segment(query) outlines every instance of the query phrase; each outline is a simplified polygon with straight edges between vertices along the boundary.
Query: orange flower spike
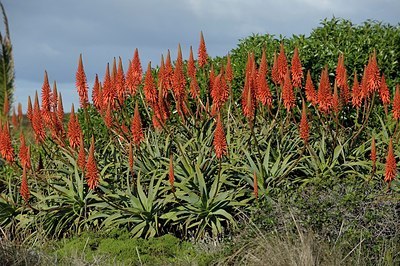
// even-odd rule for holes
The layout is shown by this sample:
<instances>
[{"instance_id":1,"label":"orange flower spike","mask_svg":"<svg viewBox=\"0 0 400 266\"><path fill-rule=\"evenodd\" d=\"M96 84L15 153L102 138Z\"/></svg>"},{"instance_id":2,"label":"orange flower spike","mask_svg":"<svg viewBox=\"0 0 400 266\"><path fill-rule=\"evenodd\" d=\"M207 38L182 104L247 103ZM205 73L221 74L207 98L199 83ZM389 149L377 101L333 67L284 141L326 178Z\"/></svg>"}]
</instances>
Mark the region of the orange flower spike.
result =
<instances>
[{"instance_id":1,"label":"orange flower spike","mask_svg":"<svg viewBox=\"0 0 400 266\"><path fill-rule=\"evenodd\" d=\"M80 139L82 134L81 129L77 116L74 111L74 105L72 104L70 116L68 126L68 132L67 132L70 145L71 148L75 149L79 147L80 143Z\"/></svg>"},{"instance_id":2,"label":"orange flower spike","mask_svg":"<svg viewBox=\"0 0 400 266\"><path fill-rule=\"evenodd\" d=\"M258 199L259 194L258 193L258 182L256 172L254 172L253 175L253 190L255 198Z\"/></svg>"},{"instance_id":3,"label":"orange flower spike","mask_svg":"<svg viewBox=\"0 0 400 266\"><path fill-rule=\"evenodd\" d=\"M78 161L77 162L80 169L84 172L86 163L86 155L85 151L83 138L81 134L79 149L78 157Z\"/></svg>"},{"instance_id":4,"label":"orange flower spike","mask_svg":"<svg viewBox=\"0 0 400 266\"><path fill-rule=\"evenodd\" d=\"M340 87L341 91L340 93L343 100L344 104L351 102L351 97L349 89L348 81L347 76L347 71L348 70L344 69L344 74L342 87L341 88Z\"/></svg>"},{"instance_id":5,"label":"orange flower spike","mask_svg":"<svg viewBox=\"0 0 400 266\"><path fill-rule=\"evenodd\" d=\"M138 49L136 48L134 52L134 55L128 70L126 79L126 84L129 90L131 95L135 95L139 86L142 81L142 73L143 73L140 59Z\"/></svg>"},{"instance_id":6,"label":"orange flower spike","mask_svg":"<svg viewBox=\"0 0 400 266\"><path fill-rule=\"evenodd\" d=\"M375 49L373 53L370 57L367 67L366 76L367 74L366 80L366 84L367 90L369 94L370 95L379 89L381 81L379 68L378 67Z\"/></svg>"},{"instance_id":7,"label":"orange flower spike","mask_svg":"<svg viewBox=\"0 0 400 266\"><path fill-rule=\"evenodd\" d=\"M135 106L134 115L133 117L131 126L132 138L135 145L139 146L141 141L144 139L144 135L143 133L140 115L138 107L138 103L136 102Z\"/></svg>"},{"instance_id":8,"label":"orange flower spike","mask_svg":"<svg viewBox=\"0 0 400 266\"><path fill-rule=\"evenodd\" d=\"M395 157L393 149L392 139L390 139L387 156L386 159L385 172L385 176L384 181L389 183L389 187L391 182L396 176L397 174L397 166Z\"/></svg>"},{"instance_id":9,"label":"orange flower spike","mask_svg":"<svg viewBox=\"0 0 400 266\"><path fill-rule=\"evenodd\" d=\"M302 107L302 113L300 123L300 137L304 142L306 144L308 143L309 137L309 125L307 117L307 111L305 102L303 100Z\"/></svg>"},{"instance_id":10,"label":"orange flower spike","mask_svg":"<svg viewBox=\"0 0 400 266\"><path fill-rule=\"evenodd\" d=\"M99 174L96 161L95 158L94 152L95 148L94 138L92 135L91 143L89 151L88 159L87 159L85 176L90 190L95 190L99 183Z\"/></svg>"},{"instance_id":11,"label":"orange flower spike","mask_svg":"<svg viewBox=\"0 0 400 266\"><path fill-rule=\"evenodd\" d=\"M314 106L316 106L318 102L317 93L317 91L316 91L311 78L310 69L309 71L308 69L307 74L305 89L306 99Z\"/></svg>"},{"instance_id":12,"label":"orange flower spike","mask_svg":"<svg viewBox=\"0 0 400 266\"><path fill-rule=\"evenodd\" d=\"M165 67L163 73L164 77L163 78L164 86L162 86L166 89L170 90L173 88L174 70L171 61L170 51L168 50L166 59L165 63Z\"/></svg>"},{"instance_id":13,"label":"orange flower spike","mask_svg":"<svg viewBox=\"0 0 400 266\"><path fill-rule=\"evenodd\" d=\"M272 104L272 95L266 79L266 76L268 69L266 58L265 50L263 50L261 61L258 72L257 79L257 92L256 96L259 101L264 105L271 106Z\"/></svg>"},{"instance_id":14,"label":"orange flower spike","mask_svg":"<svg viewBox=\"0 0 400 266\"><path fill-rule=\"evenodd\" d=\"M204 33L200 32L200 42L198 50L198 64L200 68L202 68L207 64L208 56L204 39L203 34Z\"/></svg>"},{"instance_id":15,"label":"orange flower spike","mask_svg":"<svg viewBox=\"0 0 400 266\"><path fill-rule=\"evenodd\" d=\"M148 105L152 106L152 107L156 105L158 101L157 98L158 94L155 86L154 79L153 79L151 67L151 63L149 62L145 77L144 86L143 88L145 96L146 101Z\"/></svg>"},{"instance_id":16,"label":"orange flower spike","mask_svg":"<svg viewBox=\"0 0 400 266\"><path fill-rule=\"evenodd\" d=\"M56 112L55 111L57 110L58 100L58 93L56 81L54 81L53 84L53 89L51 95L52 95L51 102L51 107L52 111Z\"/></svg>"},{"instance_id":17,"label":"orange flower spike","mask_svg":"<svg viewBox=\"0 0 400 266\"><path fill-rule=\"evenodd\" d=\"M282 96L284 105L288 113L295 105L295 96L291 79L290 78L290 74L288 70L286 73L286 75L284 80L283 87Z\"/></svg>"},{"instance_id":18,"label":"orange flower spike","mask_svg":"<svg viewBox=\"0 0 400 266\"><path fill-rule=\"evenodd\" d=\"M25 138L22 132L20 134L20 148L19 153L18 155L21 162L21 166L26 167L29 169L31 168L31 164L30 159L28 155L28 148L26 145Z\"/></svg>"},{"instance_id":19,"label":"orange flower spike","mask_svg":"<svg viewBox=\"0 0 400 266\"><path fill-rule=\"evenodd\" d=\"M161 57L160 66L157 75L157 87L162 89L162 98L166 98L168 94L168 91L166 87L165 86L165 80L164 82L165 74L165 66L164 57L162 54Z\"/></svg>"},{"instance_id":20,"label":"orange flower spike","mask_svg":"<svg viewBox=\"0 0 400 266\"><path fill-rule=\"evenodd\" d=\"M328 113L332 106L332 98L328 73L328 69L327 66L322 70L321 77L318 92L318 100L319 108L324 114Z\"/></svg>"},{"instance_id":21,"label":"orange flower spike","mask_svg":"<svg viewBox=\"0 0 400 266\"><path fill-rule=\"evenodd\" d=\"M2 156L7 162L12 163L14 162L14 150L12 144L11 138L9 130L9 125L7 121L6 124L3 126L0 141L0 151Z\"/></svg>"},{"instance_id":22,"label":"orange flower spike","mask_svg":"<svg viewBox=\"0 0 400 266\"><path fill-rule=\"evenodd\" d=\"M35 95L35 99L34 106L32 114L32 118L31 123L32 121L32 127L34 132L35 138L36 143L41 143L44 141L46 134L44 128L42 116L40 109L37 91L36 91Z\"/></svg>"},{"instance_id":23,"label":"orange flower spike","mask_svg":"<svg viewBox=\"0 0 400 266\"><path fill-rule=\"evenodd\" d=\"M177 101L181 101L184 99L185 95L185 88L186 82L183 70L182 53L180 43L178 46L178 53L174 72L173 81L173 90L175 98Z\"/></svg>"},{"instance_id":24,"label":"orange flower spike","mask_svg":"<svg viewBox=\"0 0 400 266\"><path fill-rule=\"evenodd\" d=\"M88 86L86 76L83 65L82 58L82 54L80 54L78 65L78 68L76 74L76 88L79 96L80 106L85 109L88 103Z\"/></svg>"},{"instance_id":25,"label":"orange flower spike","mask_svg":"<svg viewBox=\"0 0 400 266\"><path fill-rule=\"evenodd\" d=\"M352 103L353 107L360 108L362 103L361 93L361 89L359 84L357 74L355 70L354 72L354 77L352 91Z\"/></svg>"},{"instance_id":26,"label":"orange flower spike","mask_svg":"<svg viewBox=\"0 0 400 266\"><path fill-rule=\"evenodd\" d=\"M113 87L112 81L110 73L109 64L107 64L106 71L103 82L102 97L102 103L101 112L105 112L108 105L110 102L112 109L114 106L114 105L116 93Z\"/></svg>"},{"instance_id":27,"label":"orange flower spike","mask_svg":"<svg viewBox=\"0 0 400 266\"><path fill-rule=\"evenodd\" d=\"M22 182L21 180L20 194L23 199L26 203L28 203L30 196L30 195L27 178L27 170L25 166L23 167Z\"/></svg>"},{"instance_id":28,"label":"orange flower spike","mask_svg":"<svg viewBox=\"0 0 400 266\"><path fill-rule=\"evenodd\" d=\"M278 74L279 84L283 84L285 79L286 73L288 72L288 68L287 59L285 54L283 42L281 42L280 47L280 52L277 58L277 70Z\"/></svg>"},{"instance_id":29,"label":"orange flower spike","mask_svg":"<svg viewBox=\"0 0 400 266\"><path fill-rule=\"evenodd\" d=\"M41 96L42 100L41 104L42 110L41 109L43 119L45 123L45 124L49 124L51 120L50 114L51 110L51 91L49 83L48 78L47 72L45 70L44 80L41 91Z\"/></svg>"},{"instance_id":30,"label":"orange flower spike","mask_svg":"<svg viewBox=\"0 0 400 266\"><path fill-rule=\"evenodd\" d=\"M299 48L295 47L294 53L291 64L291 71L293 86L299 88L301 88L302 84L303 74L302 67L299 55L298 49Z\"/></svg>"},{"instance_id":31,"label":"orange flower spike","mask_svg":"<svg viewBox=\"0 0 400 266\"><path fill-rule=\"evenodd\" d=\"M102 105L101 93L100 89L100 85L98 77L98 75L96 74L94 83L92 91L92 100L93 104L97 110L100 110Z\"/></svg>"},{"instance_id":32,"label":"orange flower spike","mask_svg":"<svg viewBox=\"0 0 400 266\"><path fill-rule=\"evenodd\" d=\"M174 174L173 157L172 153L170 154L169 169L169 182L172 189L174 188L174 184L175 178Z\"/></svg>"},{"instance_id":33,"label":"orange flower spike","mask_svg":"<svg viewBox=\"0 0 400 266\"><path fill-rule=\"evenodd\" d=\"M370 157L372 162L373 172L376 168L377 154L376 147L376 143L374 135L372 138L371 145L371 152Z\"/></svg>"},{"instance_id":34,"label":"orange flower spike","mask_svg":"<svg viewBox=\"0 0 400 266\"><path fill-rule=\"evenodd\" d=\"M196 70L195 63L194 59L192 46L190 46L190 53L189 58L187 64L187 70L188 76L192 79L194 79L196 74Z\"/></svg>"},{"instance_id":35,"label":"orange flower spike","mask_svg":"<svg viewBox=\"0 0 400 266\"><path fill-rule=\"evenodd\" d=\"M121 57L119 57L119 61L116 75L115 82L115 91L116 89L118 99L120 104L123 105L125 100L126 94L126 85L125 76L123 68L122 61Z\"/></svg>"},{"instance_id":36,"label":"orange flower spike","mask_svg":"<svg viewBox=\"0 0 400 266\"><path fill-rule=\"evenodd\" d=\"M396 121L399 120L400 116L400 86L398 85L396 85L396 88L393 103L393 117Z\"/></svg>"},{"instance_id":37,"label":"orange flower spike","mask_svg":"<svg viewBox=\"0 0 400 266\"><path fill-rule=\"evenodd\" d=\"M338 61L336 69L336 74L335 79L337 83L337 86L342 89L345 83L345 76L344 78L345 72L344 59L344 55L341 53L340 52L338 59Z\"/></svg>"},{"instance_id":38,"label":"orange flower spike","mask_svg":"<svg viewBox=\"0 0 400 266\"><path fill-rule=\"evenodd\" d=\"M228 52L227 59L227 60L225 72L225 78L229 84L230 86L233 80L233 72L232 65L229 53Z\"/></svg>"},{"instance_id":39,"label":"orange flower spike","mask_svg":"<svg viewBox=\"0 0 400 266\"><path fill-rule=\"evenodd\" d=\"M379 91L379 95L381 100L383 104L384 105L386 106L390 104L390 92L386 82L385 76L383 73L381 80L380 88Z\"/></svg>"},{"instance_id":40,"label":"orange flower spike","mask_svg":"<svg viewBox=\"0 0 400 266\"><path fill-rule=\"evenodd\" d=\"M273 59L273 64L271 72L271 76L272 80L273 81L275 85L279 84L279 79L278 68L278 64L277 59L276 52L274 52Z\"/></svg>"},{"instance_id":41,"label":"orange flower spike","mask_svg":"<svg viewBox=\"0 0 400 266\"><path fill-rule=\"evenodd\" d=\"M26 114L29 121L32 122L33 112L32 102L30 96L28 96L27 111L27 113Z\"/></svg>"},{"instance_id":42,"label":"orange flower spike","mask_svg":"<svg viewBox=\"0 0 400 266\"><path fill-rule=\"evenodd\" d=\"M224 130L223 125L221 121L220 114L218 114L217 118L217 122L216 127L214 133L214 138L213 143L217 159L221 159L223 155L227 155L227 145Z\"/></svg>"}]
</instances>

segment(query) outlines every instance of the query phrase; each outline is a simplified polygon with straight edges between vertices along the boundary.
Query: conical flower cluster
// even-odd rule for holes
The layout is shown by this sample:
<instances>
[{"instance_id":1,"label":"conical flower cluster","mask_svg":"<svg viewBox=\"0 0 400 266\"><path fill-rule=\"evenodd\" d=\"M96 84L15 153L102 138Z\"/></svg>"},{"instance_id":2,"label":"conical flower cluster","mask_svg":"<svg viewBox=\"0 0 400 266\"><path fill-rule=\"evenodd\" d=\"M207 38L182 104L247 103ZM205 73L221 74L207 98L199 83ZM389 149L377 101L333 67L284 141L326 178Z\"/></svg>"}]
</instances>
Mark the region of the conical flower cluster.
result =
<instances>
[{"instance_id":1,"label":"conical flower cluster","mask_svg":"<svg viewBox=\"0 0 400 266\"><path fill-rule=\"evenodd\" d=\"M213 143L216 155L219 160L220 158L221 160L222 156L227 155L227 145L224 131L220 116L221 115L218 115L217 120L217 122L214 134L214 138Z\"/></svg>"},{"instance_id":2,"label":"conical flower cluster","mask_svg":"<svg viewBox=\"0 0 400 266\"><path fill-rule=\"evenodd\" d=\"M88 158L87 159L85 176L89 187L92 191L93 190L98 186L99 182L99 174L96 161L95 159L94 150L95 149L94 145L95 145L94 141L94 137L92 137L89 152Z\"/></svg>"}]
</instances>

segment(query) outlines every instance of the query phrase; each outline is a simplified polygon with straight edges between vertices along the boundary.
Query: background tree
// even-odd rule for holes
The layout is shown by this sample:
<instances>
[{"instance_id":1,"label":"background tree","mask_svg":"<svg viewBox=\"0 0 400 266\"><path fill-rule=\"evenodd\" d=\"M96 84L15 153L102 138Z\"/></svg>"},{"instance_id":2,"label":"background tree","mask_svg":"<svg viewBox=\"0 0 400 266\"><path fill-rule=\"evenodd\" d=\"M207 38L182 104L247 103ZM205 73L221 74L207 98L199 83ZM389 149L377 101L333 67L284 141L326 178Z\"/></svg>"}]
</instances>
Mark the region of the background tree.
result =
<instances>
[{"instance_id":1,"label":"background tree","mask_svg":"<svg viewBox=\"0 0 400 266\"><path fill-rule=\"evenodd\" d=\"M8 20L6 14L3 4L0 2L1 11L3 16L4 28L5 32L4 37L2 32L0 32L0 107L3 115L9 112L12 101L14 89L14 78L15 74L14 67L14 63L12 53L12 46L10 37L10 33L8 24ZM7 96L8 101L8 105L4 110L4 104Z\"/></svg>"}]
</instances>

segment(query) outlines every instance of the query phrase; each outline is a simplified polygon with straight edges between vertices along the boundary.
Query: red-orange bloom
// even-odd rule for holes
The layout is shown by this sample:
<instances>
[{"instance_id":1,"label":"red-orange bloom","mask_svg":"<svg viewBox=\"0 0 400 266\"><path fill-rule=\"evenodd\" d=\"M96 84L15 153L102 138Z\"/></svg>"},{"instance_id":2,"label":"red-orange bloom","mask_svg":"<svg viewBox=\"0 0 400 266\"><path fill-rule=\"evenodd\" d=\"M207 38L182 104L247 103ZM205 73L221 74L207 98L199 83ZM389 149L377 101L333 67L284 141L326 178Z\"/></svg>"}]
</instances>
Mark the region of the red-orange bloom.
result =
<instances>
[{"instance_id":1,"label":"red-orange bloom","mask_svg":"<svg viewBox=\"0 0 400 266\"><path fill-rule=\"evenodd\" d=\"M116 91L114 90L110 74L109 64L107 64L106 72L104 78L103 82L102 97L102 106L101 110L102 112L106 111L108 104L110 104L112 108L114 107L116 95Z\"/></svg>"},{"instance_id":2,"label":"red-orange bloom","mask_svg":"<svg viewBox=\"0 0 400 266\"><path fill-rule=\"evenodd\" d=\"M172 152L170 155L169 170L169 181L171 188L174 188L174 183L175 179L174 175L173 158Z\"/></svg>"},{"instance_id":3,"label":"red-orange bloom","mask_svg":"<svg viewBox=\"0 0 400 266\"><path fill-rule=\"evenodd\" d=\"M190 46L190 53L189 58L187 64L187 70L188 76L192 79L194 79L196 74L196 70L194 58L193 53L192 46Z\"/></svg>"},{"instance_id":4,"label":"red-orange bloom","mask_svg":"<svg viewBox=\"0 0 400 266\"><path fill-rule=\"evenodd\" d=\"M121 57L119 57L119 62L115 79L115 88L119 102L122 105L124 103L126 95L126 87L125 82L126 84L125 77Z\"/></svg>"},{"instance_id":5,"label":"red-orange bloom","mask_svg":"<svg viewBox=\"0 0 400 266\"><path fill-rule=\"evenodd\" d=\"M223 155L227 155L227 145L224 130L223 125L220 118L220 116L218 113L216 128L215 127L214 138L213 143L216 155L218 159L221 159Z\"/></svg>"},{"instance_id":6,"label":"red-orange bloom","mask_svg":"<svg viewBox=\"0 0 400 266\"><path fill-rule=\"evenodd\" d=\"M396 85L396 88L393 103L393 111L392 109L394 119L397 120L399 120L400 116L400 86L398 85Z\"/></svg>"},{"instance_id":7,"label":"red-orange bloom","mask_svg":"<svg viewBox=\"0 0 400 266\"><path fill-rule=\"evenodd\" d=\"M376 51L374 50L373 54L370 56L368 64L366 70L366 84L367 90L369 95L378 90L380 86L381 79L380 78L380 73L377 62L376 55Z\"/></svg>"},{"instance_id":8,"label":"red-orange bloom","mask_svg":"<svg viewBox=\"0 0 400 266\"><path fill-rule=\"evenodd\" d=\"M28 186L27 175L27 171L26 167L23 167L23 172L21 184L20 190L20 194L23 199L26 203L28 203L30 196L29 188Z\"/></svg>"},{"instance_id":9,"label":"red-orange bloom","mask_svg":"<svg viewBox=\"0 0 400 266\"><path fill-rule=\"evenodd\" d=\"M20 146L19 155L18 153L21 162L21 166L25 167L28 169L32 168L31 167L31 162L30 158L29 149L26 145L25 138L22 132L21 131L20 138Z\"/></svg>"},{"instance_id":10,"label":"red-orange bloom","mask_svg":"<svg viewBox=\"0 0 400 266\"><path fill-rule=\"evenodd\" d=\"M254 58L253 56L249 54L248 56L248 60L246 68L246 73L244 85L244 88L242 92L242 106L243 114L249 119L253 119L255 111L255 107L256 103L255 104L256 77L257 73L256 72Z\"/></svg>"},{"instance_id":11,"label":"red-orange bloom","mask_svg":"<svg viewBox=\"0 0 400 266\"><path fill-rule=\"evenodd\" d=\"M142 69L138 51L137 47L134 52L134 55L132 60L129 66L128 70L126 74L126 84L131 94L131 95L135 95L140 84L142 80Z\"/></svg>"},{"instance_id":12,"label":"red-orange bloom","mask_svg":"<svg viewBox=\"0 0 400 266\"><path fill-rule=\"evenodd\" d=\"M74 149L78 148L80 144L80 140L82 133L82 132L77 116L74 111L74 105L72 105L69 121L68 126L68 130L67 134L68 136L70 147Z\"/></svg>"},{"instance_id":13,"label":"red-orange bloom","mask_svg":"<svg viewBox=\"0 0 400 266\"><path fill-rule=\"evenodd\" d=\"M85 108L88 103L88 86L86 76L83 65L82 60L82 54L80 54L78 65L78 68L76 74L76 88L79 96L80 104L81 107Z\"/></svg>"},{"instance_id":14,"label":"red-orange bloom","mask_svg":"<svg viewBox=\"0 0 400 266\"><path fill-rule=\"evenodd\" d=\"M212 108L212 112L214 115L219 112L219 111L225 102L226 102L229 97L229 90L224 77L223 73L220 73L215 79L213 84L213 88L211 92L211 96L213 101Z\"/></svg>"},{"instance_id":15,"label":"red-orange bloom","mask_svg":"<svg viewBox=\"0 0 400 266\"><path fill-rule=\"evenodd\" d=\"M99 173L98 171L94 153L94 148L95 150L94 143L94 137L92 136L91 144L90 146L89 153L86 165L86 170L85 175L88 185L91 190L93 190L98 186L99 182Z\"/></svg>"},{"instance_id":16,"label":"red-orange bloom","mask_svg":"<svg viewBox=\"0 0 400 266\"><path fill-rule=\"evenodd\" d=\"M0 141L0 151L2 158L4 158L7 162L11 163L14 162L14 150L12 144L11 137L10 135L8 121L3 127L2 129Z\"/></svg>"},{"instance_id":17,"label":"red-orange bloom","mask_svg":"<svg viewBox=\"0 0 400 266\"><path fill-rule=\"evenodd\" d=\"M31 100L30 96L28 96L27 111L27 113L26 114L29 121L32 122L33 113L33 109Z\"/></svg>"},{"instance_id":18,"label":"red-orange bloom","mask_svg":"<svg viewBox=\"0 0 400 266\"><path fill-rule=\"evenodd\" d=\"M258 182L256 172L254 172L253 177L253 190L255 198L258 199Z\"/></svg>"},{"instance_id":19,"label":"red-orange bloom","mask_svg":"<svg viewBox=\"0 0 400 266\"><path fill-rule=\"evenodd\" d=\"M163 71L163 88L167 90L167 89L169 90L173 88L174 70L171 61L170 51L168 49L168 51L165 63L165 67Z\"/></svg>"},{"instance_id":20,"label":"red-orange bloom","mask_svg":"<svg viewBox=\"0 0 400 266\"><path fill-rule=\"evenodd\" d=\"M281 41L280 48L280 52L277 59L277 67L278 77L279 81L278 84L283 84L285 79L286 73L288 72L288 68L287 59L285 54L284 47L283 43Z\"/></svg>"},{"instance_id":21,"label":"red-orange bloom","mask_svg":"<svg viewBox=\"0 0 400 266\"><path fill-rule=\"evenodd\" d=\"M80 144L78 156L78 159L77 164L78 162L78 167L83 171L85 170L86 160L86 155L84 145L83 136L81 136L80 140Z\"/></svg>"},{"instance_id":22,"label":"red-orange bloom","mask_svg":"<svg viewBox=\"0 0 400 266\"><path fill-rule=\"evenodd\" d=\"M380 98L383 104L386 105L390 104L390 92L386 82L385 76L383 73L381 80L380 88L379 92Z\"/></svg>"},{"instance_id":23,"label":"red-orange bloom","mask_svg":"<svg viewBox=\"0 0 400 266\"><path fill-rule=\"evenodd\" d=\"M100 110L102 106L102 93L100 87L99 78L98 80L98 75L96 74L94 83L92 91L92 98L93 104L97 110Z\"/></svg>"},{"instance_id":24,"label":"red-orange bloom","mask_svg":"<svg viewBox=\"0 0 400 266\"><path fill-rule=\"evenodd\" d=\"M42 108L41 113L42 111L42 117L46 125L50 124L51 120L50 114L51 110L51 89L49 84L47 72L45 70L44 81L42 87L41 93L42 103L41 101Z\"/></svg>"},{"instance_id":25,"label":"red-orange bloom","mask_svg":"<svg viewBox=\"0 0 400 266\"><path fill-rule=\"evenodd\" d=\"M352 91L352 103L353 107L360 108L362 103L361 93L361 89L359 84L357 74L355 70L354 75Z\"/></svg>"},{"instance_id":26,"label":"red-orange bloom","mask_svg":"<svg viewBox=\"0 0 400 266\"><path fill-rule=\"evenodd\" d=\"M305 89L306 99L314 106L316 106L318 102L317 93L313 84L313 82L311 78L310 70L308 70L307 73Z\"/></svg>"},{"instance_id":27,"label":"red-orange bloom","mask_svg":"<svg viewBox=\"0 0 400 266\"><path fill-rule=\"evenodd\" d=\"M177 101L181 101L185 99L185 93L186 93L185 89L186 81L183 70L182 54L180 45L178 45L178 53L176 62L175 67L173 79L173 90L175 98Z\"/></svg>"},{"instance_id":28,"label":"red-orange bloom","mask_svg":"<svg viewBox=\"0 0 400 266\"><path fill-rule=\"evenodd\" d=\"M155 104L156 106L158 101L157 98L158 94L156 88L152 74L151 65L151 64L149 61L145 77L144 85L143 89L144 91L145 97L147 104L154 108Z\"/></svg>"},{"instance_id":29,"label":"red-orange bloom","mask_svg":"<svg viewBox=\"0 0 400 266\"><path fill-rule=\"evenodd\" d=\"M335 78L337 85L339 88L343 88L345 85L346 80L345 79L345 72L346 70L344 64L344 55L341 53L340 52L338 59L338 61L336 70L336 74Z\"/></svg>"},{"instance_id":30,"label":"red-orange bloom","mask_svg":"<svg viewBox=\"0 0 400 266\"><path fill-rule=\"evenodd\" d=\"M136 101L135 107L134 114L131 125L132 138L135 145L140 145L140 143L144 138L141 121L140 115L138 107L138 103Z\"/></svg>"},{"instance_id":31,"label":"red-orange bloom","mask_svg":"<svg viewBox=\"0 0 400 266\"><path fill-rule=\"evenodd\" d=\"M304 142L305 144L308 143L309 137L309 126L307 116L307 111L305 102L303 100L302 109L302 113L300 123L300 137Z\"/></svg>"},{"instance_id":32,"label":"red-orange bloom","mask_svg":"<svg viewBox=\"0 0 400 266\"><path fill-rule=\"evenodd\" d=\"M318 93L318 99L319 109L324 113L328 113L330 109L332 106L332 98L328 73L328 70L326 66L322 71L321 76Z\"/></svg>"},{"instance_id":33,"label":"red-orange bloom","mask_svg":"<svg viewBox=\"0 0 400 266\"><path fill-rule=\"evenodd\" d=\"M32 127L35 135L35 139L36 143L41 143L44 141L46 133L45 133L42 116L40 109L37 91L36 91L35 95L35 99L34 106L32 114Z\"/></svg>"},{"instance_id":34,"label":"red-orange bloom","mask_svg":"<svg viewBox=\"0 0 400 266\"><path fill-rule=\"evenodd\" d=\"M397 166L395 157L393 149L392 139L390 139L387 156L386 159L385 172L385 176L384 181L389 183L396 177L397 173Z\"/></svg>"},{"instance_id":35,"label":"red-orange bloom","mask_svg":"<svg viewBox=\"0 0 400 266\"><path fill-rule=\"evenodd\" d=\"M272 106L272 96L266 77L268 70L268 69L265 50L263 50L261 61L258 72L257 79L257 85L256 98L264 105Z\"/></svg>"},{"instance_id":36,"label":"red-orange bloom","mask_svg":"<svg viewBox=\"0 0 400 266\"><path fill-rule=\"evenodd\" d=\"M283 103L288 113L295 105L295 96L291 80L289 71L287 71L286 74L283 85L282 95Z\"/></svg>"},{"instance_id":37,"label":"red-orange bloom","mask_svg":"<svg viewBox=\"0 0 400 266\"><path fill-rule=\"evenodd\" d=\"M51 102L51 107L52 111L56 112L55 111L57 110L58 100L58 93L56 81L54 81L53 86L53 90L51 94L52 95Z\"/></svg>"},{"instance_id":38,"label":"red-orange bloom","mask_svg":"<svg viewBox=\"0 0 400 266\"><path fill-rule=\"evenodd\" d=\"M373 135L371 143L371 152L370 157L372 162L372 166L374 170L376 167L377 156L376 145L375 138Z\"/></svg>"},{"instance_id":39,"label":"red-orange bloom","mask_svg":"<svg viewBox=\"0 0 400 266\"><path fill-rule=\"evenodd\" d=\"M291 64L291 68L292 82L294 87L300 88L302 85L303 74L302 67L297 47L295 47L294 53Z\"/></svg>"},{"instance_id":40,"label":"red-orange bloom","mask_svg":"<svg viewBox=\"0 0 400 266\"><path fill-rule=\"evenodd\" d=\"M204 33L200 32L200 42L198 50L198 64L200 68L202 68L207 64L208 56L204 39L203 34Z\"/></svg>"}]
</instances>

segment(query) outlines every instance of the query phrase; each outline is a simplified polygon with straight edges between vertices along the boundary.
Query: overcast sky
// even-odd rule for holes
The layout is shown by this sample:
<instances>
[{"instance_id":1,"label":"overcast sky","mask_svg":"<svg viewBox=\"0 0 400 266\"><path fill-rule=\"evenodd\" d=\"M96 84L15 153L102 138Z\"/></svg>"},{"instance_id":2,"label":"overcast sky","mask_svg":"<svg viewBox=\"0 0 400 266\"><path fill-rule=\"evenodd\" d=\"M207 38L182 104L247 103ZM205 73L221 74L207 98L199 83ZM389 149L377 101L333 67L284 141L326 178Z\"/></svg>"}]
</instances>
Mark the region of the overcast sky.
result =
<instances>
[{"instance_id":1,"label":"overcast sky","mask_svg":"<svg viewBox=\"0 0 400 266\"><path fill-rule=\"evenodd\" d=\"M197 50L199 39L199 31L203 31L208 51L211 56L222 56L235 47L238 40L254 33L283 35L302 34L308 35L313 28L318 27L321 20L332 16L349 19L356 23L371 19L397 25L400 21L400 0L222 0L68 0L3 0L9 22L15 62L16 80L15 102L21 102L25 108L28 95L34 95L35 90L40 91L44 73L47 69L50 82L57 81L58 89L62 92L65 108L69 109L72 102L78 103L78 98L74 84L79 53L83 54L84 65L90 88L97 72L102 80L107 62L111 62L114 57L121 56L126 70L128 59L132 58L134 49L138 47L143 67L151 60L153 65L159 64L160 56L170 49L174 59L178 42L183 47L184 58L188 58L188 51L190 44Z\"/></svg>"}]
</instances>

